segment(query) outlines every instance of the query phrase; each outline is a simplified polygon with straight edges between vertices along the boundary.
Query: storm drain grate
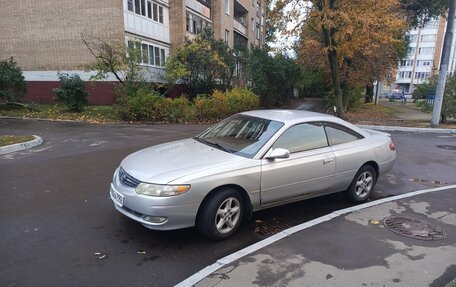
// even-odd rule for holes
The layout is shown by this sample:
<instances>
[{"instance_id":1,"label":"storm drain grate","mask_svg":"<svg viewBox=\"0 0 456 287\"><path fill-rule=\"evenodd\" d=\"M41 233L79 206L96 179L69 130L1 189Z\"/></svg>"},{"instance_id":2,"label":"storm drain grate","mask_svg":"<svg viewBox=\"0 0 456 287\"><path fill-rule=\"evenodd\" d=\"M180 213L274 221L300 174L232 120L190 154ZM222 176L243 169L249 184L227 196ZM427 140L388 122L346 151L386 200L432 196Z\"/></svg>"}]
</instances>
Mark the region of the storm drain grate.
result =
<instances>
[{"instance_id":1,"label":"storm drain grate","mask_svg":"<svg viewBox=\"0 0 456 287\"><path fill-rule=\"evenodd\" d=\"M271 220L264 221L260 220L256 220L255 223L255 233L265 236L272 235L291 227L291 225L283 220L276 218L274 218Z\"/></svg>"},{"instance_id":2,"label":"storm drain grate","mask_svg":"<svg viewBox=\"0 0 456 287\"><path fill-rule=\"evenodd\" d=\"M446 237L446 232L440 228L431 224L417 219L400 216L393 216L385 219L384 224L389 230L393 232L407 237L421 240L432 241L440 240Z\"/></svg>"},{"instance_id":3,"label":"storm drain grate","mask_svg":"<svg viewBox=\"0 0 456 287\"><path fill-rule=\"evenodd\" d=\"M456 146L452 145L438 145L437 147L442 149L449 150L456 150Z\"/></svg>"}]
</instances>

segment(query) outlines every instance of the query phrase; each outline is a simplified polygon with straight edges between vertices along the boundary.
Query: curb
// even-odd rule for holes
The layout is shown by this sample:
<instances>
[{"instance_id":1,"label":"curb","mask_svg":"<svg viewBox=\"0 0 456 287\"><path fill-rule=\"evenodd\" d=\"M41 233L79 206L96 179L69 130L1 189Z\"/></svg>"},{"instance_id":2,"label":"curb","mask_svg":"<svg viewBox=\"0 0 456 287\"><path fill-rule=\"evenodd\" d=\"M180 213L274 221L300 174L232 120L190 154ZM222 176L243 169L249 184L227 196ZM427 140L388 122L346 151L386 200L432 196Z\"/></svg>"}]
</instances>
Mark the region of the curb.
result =
<instances>
[{"instance_id":1,"label":"curb","mask_svg":"<svg viewBox=\"0 0 456 287\"><path fill-rule=\"evenodd\" d=\"M22 150L29 149L36 146L41 145L43 142L42 138L36 135L32 136L36 139L27 142L19 143L6 146L0 147L0 155L2 155Z\"/></svg>"},{"instance_id":2,"label":"curb","mask_svg":"<svg viewBox=\"0 0 456 287\"><path fill-rule=\"evenodd\" d=\"M314 226L344 215L356 211L386 203L423 194L456 188L456 185L447 186L421 190L386 198L335 211L331 213L289 228L269 237L226 256L218 260L214 263L197 272L191 276L177 284L173 287L184 287L193 286L211 274L225 266L237 260L272 244L291 235Z\"/></svg>"},{"instance_id":3,"label":"curb","mask_svg":"<svg viewBox=\"0 0 456 287\"><path fill-rule=\"evenodd\" d=\"M426 133L456 134L456 129L452 129L432 128L415 128L411 127L389 126L385 126L365 125L355 125L360 128L371 129L380 131L399 132L405 132Z\"/></svg>"}]
</instances>

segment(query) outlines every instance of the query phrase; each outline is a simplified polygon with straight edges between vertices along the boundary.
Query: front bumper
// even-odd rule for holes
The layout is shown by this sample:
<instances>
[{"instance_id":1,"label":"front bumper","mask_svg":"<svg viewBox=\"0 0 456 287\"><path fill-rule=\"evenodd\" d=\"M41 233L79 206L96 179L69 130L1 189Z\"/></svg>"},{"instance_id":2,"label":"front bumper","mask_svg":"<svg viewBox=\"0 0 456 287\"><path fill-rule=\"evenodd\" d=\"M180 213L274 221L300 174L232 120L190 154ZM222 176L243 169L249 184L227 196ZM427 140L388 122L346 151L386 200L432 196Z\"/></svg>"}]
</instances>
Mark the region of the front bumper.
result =
<instances>
[{"instance_id":1,"label":"front bumper","mask_svg":"<svg viewBox=\"0 0 456 287\"><path fill-rule=\"evenodd\" d=\"M113 200L116 210L128 217L140 223L148 228L156 230L170 230L184 228L194 226L199 205L199 203L193 203L185 202L185 195L181 195L170 197L154 197L137 194L133 188L127 187L120 184L115 175L113 182L110 187L110 196L112 200L112 192L117 192L123 196L123 205L121 206ZM146 220L147 217L163 217L167 219L160 223L154 223Z\"/></svg>"}]
</instances>

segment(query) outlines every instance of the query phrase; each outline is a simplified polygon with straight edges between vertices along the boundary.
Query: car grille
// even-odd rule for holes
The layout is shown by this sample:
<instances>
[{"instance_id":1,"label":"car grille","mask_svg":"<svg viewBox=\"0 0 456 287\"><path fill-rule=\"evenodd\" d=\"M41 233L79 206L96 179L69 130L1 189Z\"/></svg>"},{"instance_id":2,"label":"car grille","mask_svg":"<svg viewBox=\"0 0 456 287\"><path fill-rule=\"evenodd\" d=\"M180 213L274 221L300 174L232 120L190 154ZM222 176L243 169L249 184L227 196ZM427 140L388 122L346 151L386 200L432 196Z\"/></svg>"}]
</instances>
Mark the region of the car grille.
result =
<instances>
[{"instance_id":1,"label":"car grille","mask_svg":"<svg viewBox=\"0 0 456 287\"><path fill-rule=\"evenodd\" d=\"M124 171L122 167L121 167L119 171L119 180L123 185L131 187L135 187L139 185L140 183L141 182Z\"/></svg>"}]
</instances>

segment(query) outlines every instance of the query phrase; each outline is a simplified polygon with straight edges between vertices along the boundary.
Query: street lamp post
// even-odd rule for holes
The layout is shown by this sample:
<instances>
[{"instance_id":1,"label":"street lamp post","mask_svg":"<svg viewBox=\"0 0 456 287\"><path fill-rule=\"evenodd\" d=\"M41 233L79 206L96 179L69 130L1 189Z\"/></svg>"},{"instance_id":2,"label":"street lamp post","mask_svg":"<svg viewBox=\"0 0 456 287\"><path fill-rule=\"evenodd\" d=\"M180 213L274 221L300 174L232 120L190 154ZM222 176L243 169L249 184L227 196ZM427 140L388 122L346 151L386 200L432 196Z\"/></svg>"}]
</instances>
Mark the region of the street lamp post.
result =
<instances>
[{"instance_id":1,"label":"street lamp post","mask_svg":"<svg viewBox=\"0 0 456 287\"><path fill-rule=\"evenodd\" d=\"M438 80L434 102L433 109L431 124L432 128L438 126L441 116L441 110L442 106L447 75L452 43L453 37L454 23L456 3L456 0L451 0L448 13L446 31L444 41L441 61L440 66L439 78Z\"/></svg>"}]
</instances>

